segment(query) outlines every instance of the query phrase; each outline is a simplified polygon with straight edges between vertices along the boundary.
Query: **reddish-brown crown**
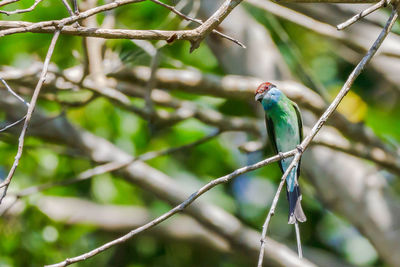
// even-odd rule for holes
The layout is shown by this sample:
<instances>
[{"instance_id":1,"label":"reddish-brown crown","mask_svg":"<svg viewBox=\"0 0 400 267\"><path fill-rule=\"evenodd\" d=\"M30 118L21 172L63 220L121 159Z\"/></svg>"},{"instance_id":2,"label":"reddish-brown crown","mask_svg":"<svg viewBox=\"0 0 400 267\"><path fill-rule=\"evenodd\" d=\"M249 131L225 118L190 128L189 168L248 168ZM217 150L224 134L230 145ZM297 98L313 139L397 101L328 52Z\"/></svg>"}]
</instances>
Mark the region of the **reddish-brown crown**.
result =
<instances>
[{"instance_id":1,"label":"reddish-brown crown","mask_svg":"<svg viewBox=\"0 0 400 267\"><path fill-rule=\"evenodd\" d=\"M262 93L267 91L273 87L274 87L276 86L268 82L263 82L265 83L260 84L258 88L256 90L255 94L257 94Z\"/></svg>"}]
</instances>

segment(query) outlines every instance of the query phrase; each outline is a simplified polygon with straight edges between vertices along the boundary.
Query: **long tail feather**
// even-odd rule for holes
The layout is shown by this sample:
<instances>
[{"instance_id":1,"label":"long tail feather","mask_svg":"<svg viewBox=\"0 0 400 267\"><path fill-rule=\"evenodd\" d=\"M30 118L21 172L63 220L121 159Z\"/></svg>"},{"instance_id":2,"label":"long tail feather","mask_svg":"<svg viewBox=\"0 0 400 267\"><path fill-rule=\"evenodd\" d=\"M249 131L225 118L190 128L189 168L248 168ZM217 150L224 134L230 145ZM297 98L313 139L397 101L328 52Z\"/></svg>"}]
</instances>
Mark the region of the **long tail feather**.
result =
<instances>
[{"instance_id":1,"label":"long tail feather","mask_svg":"<svg viewBox=\"0 0 400 267\"><path fill-rule=\"evenodd\" d=\"M303 258L302 248L301 244L300 231L299 226L297 220L295 223L295 228L297 244L298 251L298 255L300 259Z\"/></svg>"},{"instance_id":2,"label":"long tail feather","mask_svg":"<svg viewBox=\"0 0 400 267\"><path fill-rule=\"evenodd\" d=\"M306 221L306 217L303 211L301 204L301 200L302 198L299 186L300 185L296 184L293 189L290 193L288 189L287 192L287 196L289 203L289 215L288 224L293 224L297 222L304 222Z\"/></svg>"}]
</instances>

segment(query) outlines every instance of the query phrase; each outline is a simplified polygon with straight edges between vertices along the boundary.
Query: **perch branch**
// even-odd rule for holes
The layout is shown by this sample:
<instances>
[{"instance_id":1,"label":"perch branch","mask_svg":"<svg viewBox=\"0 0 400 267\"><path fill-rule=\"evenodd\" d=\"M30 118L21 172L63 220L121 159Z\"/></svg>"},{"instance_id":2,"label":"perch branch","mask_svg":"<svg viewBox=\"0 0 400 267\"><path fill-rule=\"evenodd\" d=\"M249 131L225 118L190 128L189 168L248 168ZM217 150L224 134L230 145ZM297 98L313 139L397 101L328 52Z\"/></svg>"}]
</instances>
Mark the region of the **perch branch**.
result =
<instances>
[{"instance_id":1,"label":"perch branch","mask_svg":"<svg viewBox=\"0 0 400 267\"><path fill-rule=\"evenodd\" d=\"M393 9L391 14L386 24L377 39L367 53L355 68L349 76L338 94L317 122L313 127L308 135L304 139L299 146L294 158L282 177L280 183L273 200L271 207L264 224L262 233L258 267L262 267L266 235L269 223L271 218L274 214L277 203L286 178L291 170L297 165L302 155L316 135L335 110L350 89L355 80L370 61L390 31L398 16L396 9Z\"/></svg>"},{"instance_id":2,"label":"perch branch","mask_svg":"<svg viewBox=\"0 0 400 267\"><path fill-rule=\"evenodd\" d=\"M79 256L67 259L62 262L52 265L48 265L48 267L60 267L70 265L70 264L85 260L98 254L105 250L110 248L118 244L125 242L131 238L135 235L153 227L166 220L172 216L182 211L200 196L214 187L219 184L226 183L232 179L240 175L245 173L259 168L279 160L283 157L285 158L291 156L293 156L296 152L296 150L292 150L281 155L276 155L264 160L257 163L240 168L229 174L213 180L204 186L194 193L188 198L186 200L169 211L160 216L146 224L133 230L121 237L105 244L97 248Z\"/></svg>"}]
</instances>

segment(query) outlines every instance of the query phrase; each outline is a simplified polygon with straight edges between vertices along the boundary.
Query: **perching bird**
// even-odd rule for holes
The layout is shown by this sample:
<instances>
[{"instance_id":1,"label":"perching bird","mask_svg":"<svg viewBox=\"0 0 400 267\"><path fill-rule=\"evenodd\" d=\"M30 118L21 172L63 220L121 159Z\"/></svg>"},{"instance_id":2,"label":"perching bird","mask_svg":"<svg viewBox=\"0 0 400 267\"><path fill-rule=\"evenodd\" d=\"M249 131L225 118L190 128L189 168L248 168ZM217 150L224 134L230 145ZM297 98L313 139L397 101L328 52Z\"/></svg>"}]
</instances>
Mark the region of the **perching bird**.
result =
<instances>
[{"instance_id":1,"label":"perching bird","mask_svg":"<svg viewBox=\"0 0 400 267\"><path fill-rule=\"evenodd\" d=\"M301 143L303 136L301 115L298 106L293 102L289 98L274 85L268 82L264 82L256 89L255 100L260 102L264 109L268 134L275 153L280 153L289 151L294 149ZM287 198L289 202L289 216L288 223L293 224L306 221L306 217L302 209L301 202L302 198L298 182L300 171L300 160L296 167L293 168L286 179ZM282 160L278 163L283 174L293 160L293 156Z\"/></svg>"}]
</instances>

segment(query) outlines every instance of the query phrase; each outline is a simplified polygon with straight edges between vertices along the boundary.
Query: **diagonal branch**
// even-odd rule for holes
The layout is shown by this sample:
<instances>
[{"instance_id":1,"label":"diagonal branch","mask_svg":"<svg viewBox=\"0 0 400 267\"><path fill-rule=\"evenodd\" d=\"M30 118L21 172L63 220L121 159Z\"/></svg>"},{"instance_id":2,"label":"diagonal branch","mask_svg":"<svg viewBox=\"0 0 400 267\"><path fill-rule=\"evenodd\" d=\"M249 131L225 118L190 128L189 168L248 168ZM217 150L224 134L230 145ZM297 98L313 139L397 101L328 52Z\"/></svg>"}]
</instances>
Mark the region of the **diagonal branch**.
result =
<instances>
[{"instance_id":1,"label":"diagonal branch","mask_svg":"<svg viewBox=\"0 0 400 267\"><path fill-rule=\"evenodd\" d=\"M392 12L385 26L372 46L350 75L336 97L316 123L311 130L311 131L304 139L299 146L293 160L283 175L280 183L273 200L271 207L264 224L261 240L261 244L258 265L258 267L262 266L264 255L265 240L268 227L271 218L274 214L277 203L286 178L290 172L298 163L302 155L316 135L338 106L342 100L349 91L352 85L356 79L370 61L390 31L398 16L397 10L393 8Z\"/></svg>"},{"instance_id":2,"label":"diagonal branch","mask_svg":"<svg viewBox=\"0 0 400 267\"><path fill-rule=\"evenodd\" d=\"M156 0L149 0L168 9L185 20L194 22L200 25L204 23L201 19L196 19L184 14L184 13L181 12L174 7L166 4L160 1ZM221 32L214 29L212 32L213 33L221 37L231 41L235 43L243 48L246 48L246 46L242 43L236 39L233 38Z\"/></svg>"},{"instance_id":3,"label":"diagonal branch","mask_svg":"<svg viewBox=\"0 0 400 267\"><path fill-rule=\"evenodd\" d=\"M75 22L79 20L85 19L96 14L113 9L117 8L117 7L133 3L137 3L145 0L116 0L116 1L103 5L99 6L73 16L68 17L60 20L44 21L36 23L32 23L30 26L26 26L18 27L0 31L0 36L4 36L13 34L17 33L28 32L33 30L37 30L45 27L52 26L54 27L54 31L58 31L61 26L67 25Z\"/></svg>"},{"instance_id":4,"label":"diagonal branch","mask_svg":"<svg viewBox=\"0 0 400 267\"><path fill-rule=\"evenodd\" d=\"M248 172L262 167L279 160L282 158L293 156L296 152L296 150L292 150L281 155L276 155L272 157L266 159L257 163L240 168L231 173L211 181L198 190L183 202L164 214L151 221L144 225L133 230L121 237L105 244L93 250L79 256L67 259L62 262L52 265L48 265L48 267L58 267L67 266L73 263L85 260L98 254L105 250L110 248L118 244L125 242L137 234L138 234L155 226L171 217L176 214L183 211L187 207L203 194L219 184L226 183L240 175Z\"/></svg>"},{"instance_id":5,"label":"diagonal branch","mask_svg":"<svg viewBox=\"0 0 400 267\"><path fill-rule=\"evenodd\" d=\"M364 10L358 14L357 14L346 21L338 25L337 24L337 29L340 30L342 30L350 26L359 20L368 15L385 6L386 6L387 2L387 0L381 0L381 1L374 5Z\"/></svg>"},{"instance_id":6,"label":"diagonal branch","mask_svg":"<svg viewBox=\"0 0 400 267\"><path fill-rule=\"evenodd\" d=\"M2 194L0 197L0 205L7 192L8 187L11 181L23 152L24 140L33 112L35 108L37 99L38 99L41 88L46 78L48 68L51 57L54 51L55 46L61 31L56 31L51 41L44 63L41 75L35 89L30 103L28 109L23 127L19 137L18 150L13 164L5 180L0 184L0 188L4 188Z\"/></svg>"},{"instance_id":7,"label":"diagonal branch","mask_svg":"<svg viewBox=\"0 0 400 267\"><path fill-rule=\"evenodd\" d=\"M35 0L35 1L29 8L23 9L19 9L12 11L6 11L0 10L0 13L7 14L5 15L10 15L24 13L29 12L35 9L36 7L42 0Z\"/></svg>"},{"instance_id":8,"label":"diagonal branch","mask_svg":"<svg viewBox=\"0 0 400 267\"><path fill-rule=\"evenodd\" d=\"M0 7L13 3L20 1L18 0L4 0L0 2Z\"/></svg>"}]
</instances>

